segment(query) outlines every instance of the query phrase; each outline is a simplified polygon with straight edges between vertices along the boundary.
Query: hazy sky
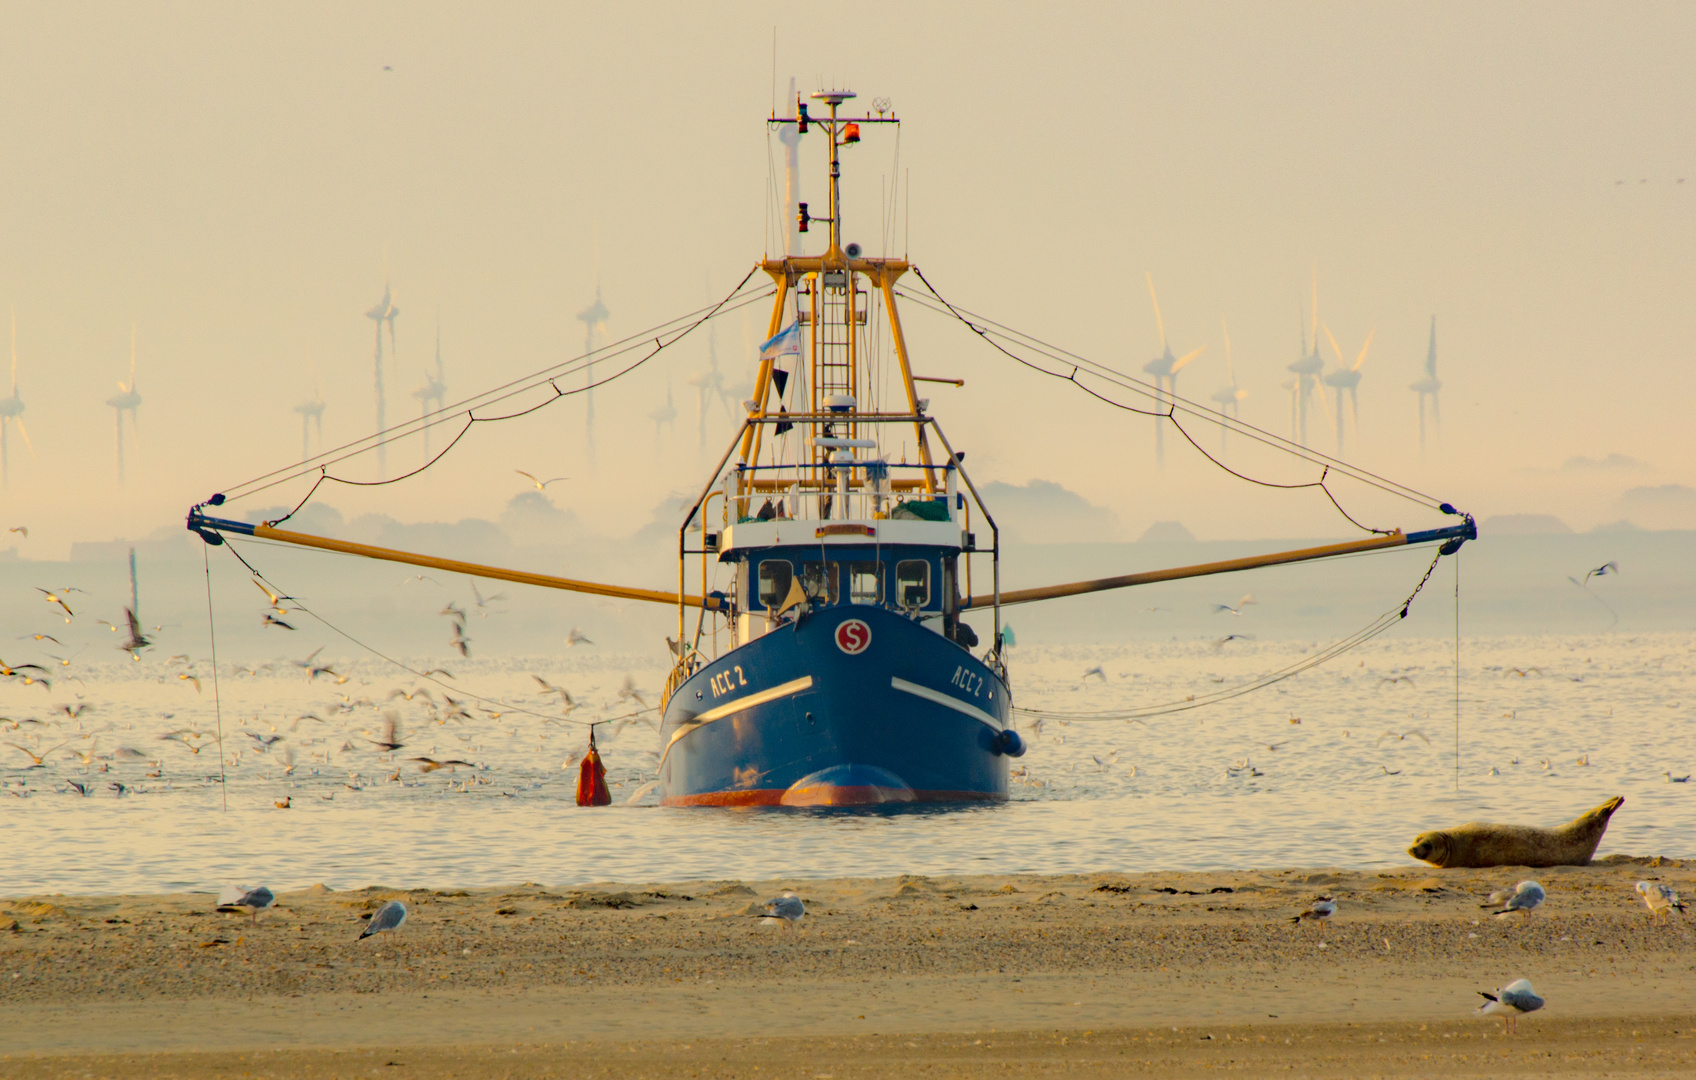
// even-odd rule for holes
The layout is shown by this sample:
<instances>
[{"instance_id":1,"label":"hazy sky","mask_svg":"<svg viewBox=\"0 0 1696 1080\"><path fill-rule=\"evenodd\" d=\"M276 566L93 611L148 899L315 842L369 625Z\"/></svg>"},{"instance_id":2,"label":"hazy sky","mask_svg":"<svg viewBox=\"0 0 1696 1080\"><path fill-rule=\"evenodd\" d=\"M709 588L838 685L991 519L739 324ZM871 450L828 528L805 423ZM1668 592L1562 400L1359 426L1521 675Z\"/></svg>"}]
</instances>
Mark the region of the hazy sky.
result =
<instances>
[{"instance_id":1,"label":"hazy sky","mask_svg":"<svg viewBox=\"0 0 1696 1080\"><path fill-rule=\"evenodd\" d=\"M1690 407L1696 400L1696 7L1675 4L931 5L863 3L845 9L799 5L14 5L0 40L0 303L13 308L32 459L14 433L2 525L29 524L28 555L60 558L73 540L144 536L211 492L299 457L299 404L321 386L330 444L367 434L374 422L370 320L387 268L396 294L400 362L387 371L390 418L413 412L439 317L451 400L576 354L598 276L616 337L698 306L738 281L766 244L768 162L775 27L777 75L889 97L902 117L901 187L910 169L910 255L959 304L1135 372L1159 350L1143 275L1153 273L1174 349L1209 347L1180 377L1180 391L1203 398L1226 381L1221 323L1228 324L1247 420L1287 433L1286 365L1299 355L1298 310L1317 274L1321 317L1351 354L1375 330L1360 389L1360 462L1481 513L1551 512L1582 528L1628 515L1644 524L1696 524L1696 509L1625 491L1696 483ZM1113 510L1132 536L1154 520L1181 519L1202 537L1336 534L1340 523L1311 497L1251 492L1170 443L1157 471L1152 426L1023 372L957 329L916 311L907 314L920 370L967 378L966 389L936 391L934 408L982 480L1053 479ZM327 494L337 509L423 520L494 516L525 484L512 469L573 477L548 493L603 532L634 531L665 495L703 482L691 377L707 364L704 338L597 396L599 462L587 462L579 403L471 439L441 468L404 486ZM845 154L847 232L874 251L896 144L880 131ZM137 327L141 444L124 487L114 479L112 393L127 374L131 325ZM1415 394L1431 315L1438 316L1442 440L1420 457ZM748 377L765 313L719 326L718 357L732 381ZM817 197L821 143L806 145L808 195ZM708 427L712 459L731 430L721 407ZM1369 505L1383 522L1428 523L1390 504ZM679 414L672 431L655 432L669 385ZM1564 468L1615 453L1638 464Z\"/></svg>"}]
</instances>

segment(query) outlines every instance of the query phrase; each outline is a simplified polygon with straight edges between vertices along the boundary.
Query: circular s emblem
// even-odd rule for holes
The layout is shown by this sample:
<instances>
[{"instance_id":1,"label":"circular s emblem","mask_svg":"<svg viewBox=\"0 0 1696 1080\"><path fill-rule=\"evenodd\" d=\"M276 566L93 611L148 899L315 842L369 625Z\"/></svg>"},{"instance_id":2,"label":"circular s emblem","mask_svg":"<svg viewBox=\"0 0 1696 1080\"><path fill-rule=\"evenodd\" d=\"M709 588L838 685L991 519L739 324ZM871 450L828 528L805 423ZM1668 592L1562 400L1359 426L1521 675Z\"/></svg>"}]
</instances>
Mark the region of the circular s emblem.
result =
<instances>
[{"instance_id":1,"label":"circular s emblem","mask_svg":"<svg viewBox=\"0 0 1696 1080\"><path fill-rule=\"evenodd\" d=\"M869 647L872 635L869 625L860 619L848 619L839 624L835 632L835 641L838 648L847 655L856 655L863 652Z\"/></svg>"}]
</instances>

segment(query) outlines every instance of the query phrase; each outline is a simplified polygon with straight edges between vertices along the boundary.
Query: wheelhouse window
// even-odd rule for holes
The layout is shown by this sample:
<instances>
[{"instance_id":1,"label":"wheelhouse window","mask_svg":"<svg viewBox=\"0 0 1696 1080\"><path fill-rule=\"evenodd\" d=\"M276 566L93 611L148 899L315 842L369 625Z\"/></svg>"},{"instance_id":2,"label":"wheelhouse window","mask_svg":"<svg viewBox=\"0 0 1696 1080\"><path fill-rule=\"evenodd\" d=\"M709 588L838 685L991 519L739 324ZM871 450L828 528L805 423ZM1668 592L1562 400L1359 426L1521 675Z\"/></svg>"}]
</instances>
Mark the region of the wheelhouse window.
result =
<instances>
[{"instance_id":1,"label":"wheelhouse window","mask_svg":"<svg viewBox=\"0 0 1696 1080\"><path fill-rule=\"evenodd\" d=\"M801 563L801 584L808 597L815 603L834 604L839 601L838 570L838 562L828 562L810 561Z\"/></svg>"},{"instance_id":2,"label":"wheelhouse window","mask_svg":"<svg viewBox=\"0 0 1696 1080\"><path fill-rule=\"evenodd\" d=\"M762 607L771 608L781 605L789 591L793 577L792 565L788 561L780 559L766 559L760 562L758 572L758 600Z\"/></svg>"},{"instance_id":3,"label":"wheelhouse window","mask_svg":"<svg viewBox=\"0 0 1696 1080\"><path fill-rule=\"evenodd\" d=\"M881 604L883 597L882 563L878 562L853 562L848 564L849 582L849 597L851 603L868 605Z\"/></svg>"},{"instance_id":4,"label":"wheelhouse window","mask_svg":"<svg viewBox=\"0 0 1696 1080\"><path fill-rule=\"evenodd\" d=\"M904 560L897 563L895 584L897 605L905 609L918 609L928 607L930 603L930 563L925 560Z\"/></svg>"}]
</instances>

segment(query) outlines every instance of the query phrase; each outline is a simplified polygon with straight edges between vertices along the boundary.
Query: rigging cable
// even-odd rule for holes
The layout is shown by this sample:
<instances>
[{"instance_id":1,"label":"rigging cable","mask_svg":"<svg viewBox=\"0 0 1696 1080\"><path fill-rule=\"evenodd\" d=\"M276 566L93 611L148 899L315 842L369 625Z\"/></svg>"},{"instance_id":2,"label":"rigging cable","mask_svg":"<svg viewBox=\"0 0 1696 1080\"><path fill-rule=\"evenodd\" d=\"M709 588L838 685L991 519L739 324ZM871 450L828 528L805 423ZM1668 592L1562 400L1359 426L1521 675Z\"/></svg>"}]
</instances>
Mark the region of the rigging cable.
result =
<instances>
[{"instance_id":1,"label":"rigging cable","mask_svg":"<svg viewBox=\"0 0 1696 1080\"><path fill-rule=\"evenodd\" d=\"M257 579L266 585L278 596L288 596L295 604L295 609L309 615L328 629L360 648L419 679L433 683L444 690L451 690L470 699L500 708L502 712L511 712L540 718L545 721L587 726L637 717L656 710L651 706L622 716L593 721L573 719L568 716L554 716L485 696L445 682L426 672L422 672L360 640L301 603L298 598L287 593L268 578L237 551L232 538L226 537L225 547ZM264 546L285 547L280 544L265 544ZM257 546L265 542L253 541Z\"/></svg>"},{"instance_id":2,"label":"rigging cable","mask_svg":"<svg viewBox=\"0 0 1696 1080\"><path fill-rule=\"evenodd\" d=\"M227 785L225 771L225 760L223 735L221 717L221 699L219 686L212 587L210 578L209 561L209 544L203 544L203 564L205 572L208 607L209 633L212 658L212 679L214 686L215 714L217 727L220 767L220 789L222 796L223 810L227 812Z\"/></svg>"},{"instance_id":3,"label":"rigging cable","mask_svg":"<svg viewBox=\"0 0 1696 1080\"><path fill-rule=\"evenodd\" d=\"M954 318L1008 358L1039 373L1072 383L1077 389L1115 408L1148 416L1169 419L1191 445L1214 464L1234 476L1257 485L1282 489L1319 488L1343 517L1361 530L1385 536L1392 530L1367 527L1344 510L1326 483L1332 471L1415 504L1441 510L1444 506L1432 496L1225 415L1156 389L1089 359L960 308L941 297L916 266L912 269L936 301L901 289L901 295L922 308ZM1206 450L1187 430L1177 415L1180 410L1244 437L1321 467L1322 475L1317 481L1284 484L1256 479L1232 469ZM1080 381L1079 375L1085 373L1163 404L1164 409L1150 410L1119 402ZM995 339L999 338L1070 368L1070 372L1054 370L1025 358Z\"/></svg>"},{"instance_id":4,"label":"rigging cable","mask_svg":"<svg viewBox=\"0 0 1696 1080\"><path fill-rule=\"evenodd\" d=\"M1284 667L1258 676L1244 683L1205 695L1192 695L1184 700L1134 709L1103 712L1086 712L1034 709L1014 706L1013 712L1041 720L1065 720L1069 722L1108 721L1130 721L1142 723L1144 717L1162 716L1217 704L1278 683L1332 660L1372 640L1406 617L1413 601L1425 587L1442 556L1435 555L1418 583L1402 603L1381 615L1361 629L1315 653Z\"/></svg>"},{"instance_id":5,"label":"rigging cable","mask_svg":"<svg viewBox=\"0 0 1696 1080\"><path fill-rule=\"evenodd\" d=\"M388 441L420 433L465 414L467 421L454 443L475 423L518 418L563 398L579 394L621 378L693 332L707 321L770 297L776 290L765 289L743 296L738 295L761 267L756 265L723 299L707 307L673 318L622 340L521 377L425 415L360 438L293 465L277 469L231 487L226 493L226 501L234 501L316 472L339 483L372 486L397 482L415 475L434 464L443 456L439 453L421 468L389 480L362 483L328 475L328 467L365 453ZM642 349L649 351L612 374L578 389L560 390L556 381L577 372L598 360L603 361ZM553 390L553 396L536 405L496 417L475 417L474 411L544 387Z\"/></svg>"},{"instance_id":6,"label":"rigging cable","mask_svg":"<svg viewBox=\"0 0 1696 1080\"><path fill-rule=\"evenodd\" d=\"M1461 712L1460 683L1461 676L1460 659L1460 563L1457 549L1454 562L1455 574L1454 590L1455 630L1454 648L1455 654L1454 668L1455 754L1455 786L1458 794L1460 785L1460 734Z\"/></svg>"}]
</instances>

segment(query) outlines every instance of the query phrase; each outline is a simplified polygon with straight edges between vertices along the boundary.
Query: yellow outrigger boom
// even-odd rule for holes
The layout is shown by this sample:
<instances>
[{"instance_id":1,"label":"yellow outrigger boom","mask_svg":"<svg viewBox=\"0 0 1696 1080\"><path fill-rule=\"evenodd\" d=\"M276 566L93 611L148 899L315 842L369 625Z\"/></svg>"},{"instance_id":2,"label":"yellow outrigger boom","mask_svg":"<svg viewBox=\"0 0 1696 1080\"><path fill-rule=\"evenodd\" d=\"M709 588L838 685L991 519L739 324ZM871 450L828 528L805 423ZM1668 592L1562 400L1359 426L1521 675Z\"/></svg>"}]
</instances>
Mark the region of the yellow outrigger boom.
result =
<instances>
[{"instance_id":1,"label":"yellow outrigger boom","mask_svg":"<svg viewBox=\"0 0 1696 1080\"><path fill-rule=\"evenodd\" d=\"M211 544L223 544L223 533L446 571L470 576L595 595L712 610L726 610L730 599L717 593L701 596L584 581L437 557L280 529L273 526L207 517L198 505L188 514L187 527ZM1468 516L1462 525L1411 533L1396 531L1369 539L1071 583L1067 583L971 598L962 605L968 610L1023 603L1160 582L1246 570L1439 541L1457 546L1477 536L1475 522Z\"/></svg>"},{"instance_id":2,"label":"yellow outrigger boom","mask_svg":"<svg viewBox=\"0 0 1696 1080\"><path fill-rule=\"evenodd\" d=\"M678 593L597 583L430 556L280 529L264 523L258 524L206 517L197 506L188 516L188 528L213 545L223 544L222 534L251 536L259 539L464 574L470 576L602 596L674 605L680 602ZM708 596L703 606L702 597L683 595L681 601L687 607L705 606L710 611L729 605L724 597Z\"/></svg>"},{"instance_id":3,"label":"yellow outrigger boom","mask_svg":"<svg viewBox=\"0 0 1696 1080\"><path fill-rule=\"evenodd\" d=\"M1139 573L1000 593L999 603L1003 606L1155 583L1321 559L1441 540L1462 542L1476 537L1476 528L1469 517L1464 525L1409 534L1399 529L1368 539ZM967 609L990 607L997 601L992 597L976 597L964 604Z\"/></svg>"}]
</instances>

